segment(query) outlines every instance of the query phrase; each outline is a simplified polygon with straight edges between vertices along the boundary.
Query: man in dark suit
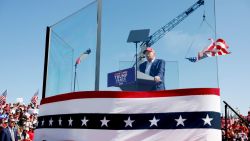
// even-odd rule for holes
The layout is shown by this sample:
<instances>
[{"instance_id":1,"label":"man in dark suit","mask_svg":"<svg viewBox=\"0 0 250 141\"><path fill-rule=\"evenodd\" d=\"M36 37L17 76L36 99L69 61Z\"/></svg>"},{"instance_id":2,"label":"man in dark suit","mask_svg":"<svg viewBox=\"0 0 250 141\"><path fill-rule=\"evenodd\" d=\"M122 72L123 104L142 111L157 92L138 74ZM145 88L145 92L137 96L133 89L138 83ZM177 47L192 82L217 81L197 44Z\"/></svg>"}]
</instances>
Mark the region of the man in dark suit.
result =
<instances>
[{"instance_id":1,"label":"man in dark suit","mask_svg":"<svg viewBox=\"0 0 250 141\"><path fill-rule=\"evenodd\" d=\"M139 69L140 71L153 77L154 77L155 84L153 85L151 90L165 90L164 80L165 74L165 61L161 59L156 59L156 54L152 47L147 47L144 51L143 53L145 54L147 61L143 62L145 63L140 64Z\"/></svg>"},{"instance_id":2,"label":"man in dark suit","mask_svg":"<svg viewBox=\"0 0 250 141\"><path fill-rule=\"evenodd\" d=\"M8 120L8 127L6 127L6 128L2 130L1 141L18 141L17 133L17 129L15 127L15 119L11 118Z\"/></svg>"}]
</instances>

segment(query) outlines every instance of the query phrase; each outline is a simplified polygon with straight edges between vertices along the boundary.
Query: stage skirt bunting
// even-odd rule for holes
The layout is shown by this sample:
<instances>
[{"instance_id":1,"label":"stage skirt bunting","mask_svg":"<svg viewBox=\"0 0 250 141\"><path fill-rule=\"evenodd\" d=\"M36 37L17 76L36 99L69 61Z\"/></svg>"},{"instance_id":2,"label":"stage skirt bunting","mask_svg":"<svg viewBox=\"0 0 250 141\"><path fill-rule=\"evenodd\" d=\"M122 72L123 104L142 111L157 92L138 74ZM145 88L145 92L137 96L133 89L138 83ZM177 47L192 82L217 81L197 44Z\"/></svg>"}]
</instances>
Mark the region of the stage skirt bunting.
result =
<instances>
[{"instance_id":1,"label":"stage skirt bunting","mask_svg":"<svg viewBox=\"0 0 250 141\"><path fill-rule=\"evenodd\" d=\"M136 92L112 91L92 91L68 93L46 98L41 101L38 121L38 126L35 132L35 141L39 141L43 140L50 141L103 141L164 141L168 140L185 141L221 141L220 108L220 95L219 88L194 88L190 89L181 89L160 91Z\"/></svg>"}]
</instances>

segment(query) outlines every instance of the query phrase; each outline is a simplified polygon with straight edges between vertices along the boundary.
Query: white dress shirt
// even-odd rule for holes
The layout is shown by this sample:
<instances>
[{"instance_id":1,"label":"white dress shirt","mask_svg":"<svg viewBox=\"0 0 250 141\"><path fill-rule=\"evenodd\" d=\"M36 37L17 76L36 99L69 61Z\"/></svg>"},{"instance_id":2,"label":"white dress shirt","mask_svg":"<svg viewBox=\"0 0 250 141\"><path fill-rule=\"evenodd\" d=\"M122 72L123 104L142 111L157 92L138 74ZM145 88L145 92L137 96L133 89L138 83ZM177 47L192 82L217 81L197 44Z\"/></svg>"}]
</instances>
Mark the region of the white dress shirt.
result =
<instances>
[{"instance_id":1,"label":"white dress shirt","mask_svg":"<svg viewBox=\"0 0 250 141\"><path fill-rule=\"evenodd\" d=\"M8 127L11 135L11 139L14 141L15 141L14 128L12 128Z\"/></svg>"},{"instance_id":2,"label":"white dress shirt","mask_svg":"<svg viewBox=\"0 0 250 141\"><path fill-rule=\"evenodd\" d=\"M153 61L154 63L155 57L151 62L147 61L146 69L145 70L145 74L146 74L150 75L150 71Z\"/></svg>"}]
</instances>

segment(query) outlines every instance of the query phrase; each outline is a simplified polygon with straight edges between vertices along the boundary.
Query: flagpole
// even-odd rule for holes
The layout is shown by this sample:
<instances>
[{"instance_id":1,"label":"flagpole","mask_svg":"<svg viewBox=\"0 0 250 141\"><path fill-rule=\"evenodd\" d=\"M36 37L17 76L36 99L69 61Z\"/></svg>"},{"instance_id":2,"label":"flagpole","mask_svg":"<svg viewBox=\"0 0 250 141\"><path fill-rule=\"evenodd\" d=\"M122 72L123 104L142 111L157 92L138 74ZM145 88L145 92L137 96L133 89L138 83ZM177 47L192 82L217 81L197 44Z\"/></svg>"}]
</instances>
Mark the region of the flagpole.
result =
<instances>
[{"instance_id":1,"label":"flagpole","mask_svg":"<svg viewBox=\"0 0 250 141\"><path fill-rule=\"evenodd\" d=\"M102 0L98 0L97 16L97 34L96 49L96 59L95 74L95 91L99 91L100 79L100 63L101 47L101 31L102 15Z\"/></svg>"},{"instance_id":2,"label":"flagpole","mask_svg":"<svg viewBox=\"0 0 250 141\"><path fill-rule=\"evenodd\" d=\"M74 79L74 83L73 92L75 92L76 79L77 71L77 63L75 63L75 70Z\"/></svg>"},{"instance_id":3,"label":"flagpole","mask_svg":"<svg viewBox=\"0 0 250 141\"><path fill-rule=\"evenodd\" d=\"M79 62L81 62L85 59L86 59L87 56L91 53L91 49L90 48L88 49L79 56L76 61L74 67L75 67L74 80L73 92L75 92L76 83L77 75L77 65L81 63Z\"/></svg>"}]
</instances>

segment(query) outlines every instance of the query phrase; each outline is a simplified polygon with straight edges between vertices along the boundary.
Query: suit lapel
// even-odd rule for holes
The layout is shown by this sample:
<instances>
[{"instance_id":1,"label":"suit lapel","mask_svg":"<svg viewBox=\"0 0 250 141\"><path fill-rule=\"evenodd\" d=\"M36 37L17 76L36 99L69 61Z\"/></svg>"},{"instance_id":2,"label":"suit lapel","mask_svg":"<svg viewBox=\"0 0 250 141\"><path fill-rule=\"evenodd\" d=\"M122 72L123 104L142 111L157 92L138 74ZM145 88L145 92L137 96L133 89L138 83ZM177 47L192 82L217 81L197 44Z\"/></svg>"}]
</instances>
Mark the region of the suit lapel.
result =
<instances>
[{"instance_id":1,"label":"suit lapel","mask_svg":"<svg viewBox=\"0 0 250 141\"><path fill-rule=\"evenodd\" d=\"M145 73L147 62L148 61L145 61L142 66L142 72Z\"/></svg>"},{"instance_id":2,"label":"suit lapel","mask_svg":"<svg viewBox=\"0 0 250 141\"><path fill-rule=\"evenodd\" d=\"M11 134L9 128L9 127L6 128L7 132L7 133L11 140Z\"/></svg>"}]
</instances>

